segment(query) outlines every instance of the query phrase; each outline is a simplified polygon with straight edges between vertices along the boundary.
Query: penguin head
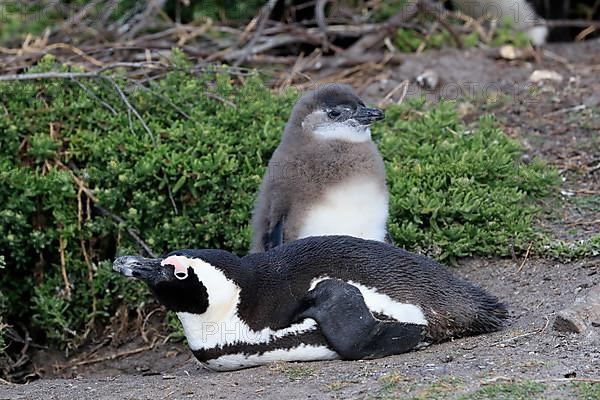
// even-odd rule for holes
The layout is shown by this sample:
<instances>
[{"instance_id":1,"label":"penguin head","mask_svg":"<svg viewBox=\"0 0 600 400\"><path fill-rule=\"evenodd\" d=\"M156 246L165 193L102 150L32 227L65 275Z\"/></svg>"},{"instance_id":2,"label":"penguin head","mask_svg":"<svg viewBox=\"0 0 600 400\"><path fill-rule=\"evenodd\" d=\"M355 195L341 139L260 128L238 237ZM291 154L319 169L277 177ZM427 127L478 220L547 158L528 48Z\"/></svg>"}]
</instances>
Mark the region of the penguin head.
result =
<instances>
[{"instance_id":1,"label":"penguin head","mask_svg":"<svg viewBox=\"0 0 600 400\"><path fill-rule=\"evenodd\" d=\"M301 134L323 140L340 140L350 142L362 142L370 140L370 134L369 125L384 118L384 112L380 109L367 107L350 86L342 84L327 84L303 96L294 107L290 121L290 125L294 127L300 127Z\"/></svg>"},{"instance_id":2,"label":"penguin head","mask_svg":"<svg viewBox=\"0 0 600 400\"><path fill-rule=\"evenodd\" d=\"M209 261L212 257L209 250L182 250L171 253L163 258L146 258L135 256L126 256L117 258L113 264L113 269L125 276L140 279L146 283L160 303L166 306L169 310L193 314L204 314L213 310L220 309L234 302L239 292L239 287L232 281L227 278L222 270L206 261L203 256L206 251ZM223 252L233 258L238 258L227 252Z\"/></svg>"}]
</instances>

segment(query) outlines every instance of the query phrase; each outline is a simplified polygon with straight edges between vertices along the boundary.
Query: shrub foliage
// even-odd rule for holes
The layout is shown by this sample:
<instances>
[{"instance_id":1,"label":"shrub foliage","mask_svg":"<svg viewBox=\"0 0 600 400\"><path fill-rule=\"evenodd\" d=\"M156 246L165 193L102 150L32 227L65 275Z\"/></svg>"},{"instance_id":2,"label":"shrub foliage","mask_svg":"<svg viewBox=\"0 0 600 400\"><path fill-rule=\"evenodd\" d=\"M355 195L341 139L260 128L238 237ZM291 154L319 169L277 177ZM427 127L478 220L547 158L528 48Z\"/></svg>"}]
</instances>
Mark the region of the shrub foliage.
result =
<instances>
[{"instance_id":1,"label":"shrub foliage","mask_svg":"<svg viewBox=\"0 0 600 400\"><path fill-rule=\"evenodd\" d=\"M0 276L0 285L7 299L11 319L31 321L31 327L44 333L48 338L62 343L74 339L94 317L107 317L117 297L135 307L146 298L143 288L112 273L109 262L116 255L141 251L126 229L134 230L158 254L175 248L196 247L220 247L239 252L247 250L250 233L248 223L255 192L262 178L263 168L278 142L281 130L295 97L294 93L275 98L257 77L248 77L242 87L234 86L228 74L212 72L196 77L180 72L172 72L168 77L150 86L151 92L135 86L128 92L125 79L114 78L148 126L149 134L134 115L130 114L113 86L103 80L81 81L85 89L73 81L49 80L4 84L0 86L4 116L0 120L0 204L0 250L6 257L7 267ZM34 70L40 73L56 67L50 59ZM118 216L123 222L117 221L102 210ZM88 188L96 203L85 193Z\"/></svg>"},{"instance_id":2,"label":"shrub foliage","mask_svg":"<svg viewBox=\"0 0 600 400\"><path fill-rule=\"evenodd\" d=\"M22 321L39 340L47 339L57 344L75 343L93 323L106 319L123 301L135 309L148 298L144 287L112 273L109 262L117 255L142 251L130 232L137 233L157 254L184 247L218 247L244 254L250 241L249 221L252 204L268 159L275 148L297 92L274 96L257 76L245 77L242 85L235 85L229 74L217 69L195 77L187 73L184 59L173 60L180 68L144 89L119 76L112 77L148 126L146 130L109 80L99 79L80 81L44 80L0 83L0 205L0 249L6 264L0 275L5 315L9 322ZM533 236L534 198L545 194L556 176L540 163L520 164L520 147L502 134L491 118L484 118L474 132L461 125L450 103L428 110L421 103L389 108L386 121L375 128L374 134L386 159L391 196L391 232L397 244L446 258L474 254L506 254L510 242L519 252ZM31 72L41 72L59 68L48 58Z\"/></svg>"},{"instance_id":3,"label":"shrub foliage","mask_svg":"<svg viewBox=\"0 0 600 400\"><path fill-rule=\"evenodd\" d=\"M443 260L472 255L508 255L511 249L518 253L528 246L535 236L533 220L538 208L534 200L548 195L558 182L558 173L537 159L527 164L521 162L522 151L518 143L505 136L491 115L481 118L474 131L463 125L457 116L454 105L448 102L426 111L424 102L414 102L406 107L388 108L384 124L374 127L380 141L379 147L387 164L387 176L391 198L390 210L391 218L389 229L397 245L422 251Z\"/></svg>"}]
</instances>

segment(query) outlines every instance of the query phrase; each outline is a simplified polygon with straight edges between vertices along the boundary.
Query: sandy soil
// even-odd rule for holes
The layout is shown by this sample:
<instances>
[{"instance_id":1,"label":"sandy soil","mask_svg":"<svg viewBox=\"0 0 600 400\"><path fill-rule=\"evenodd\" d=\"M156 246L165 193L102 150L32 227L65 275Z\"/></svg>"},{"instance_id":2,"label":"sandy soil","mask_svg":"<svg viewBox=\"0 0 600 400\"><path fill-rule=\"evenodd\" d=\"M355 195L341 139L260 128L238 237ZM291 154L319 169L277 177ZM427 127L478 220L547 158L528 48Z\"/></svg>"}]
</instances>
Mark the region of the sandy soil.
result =
<instances>
[{"instance_id":1,"label":"sandy soil","mask_svg":"<svg viewBox=\"0 0 600 400\"><path fill-rule=\"evenodd\" d=\"M527 260L519 272L522 260L475 259L461 262L459 274L481 284L510 304L511 319L508 327L501 332L437 345L415 352L376 360L353 362L336 361L305 363L284 363L227 373L214 373L201 368L183 346L165 345L145 353L68 372L77 376L71 379L42 379L26 385L0 386L0 399L43 399L90 398L98 399L225 398L241 399L251 397L270 399L291 398L367 398L384 394L389 388L388 380L393 379L397 385L396 390L410 392L451 377L459 382L456 391L468 391L477 387L483 382L493 382L509 377L515 379L559 379L568 376L591 378L600 376L600 329L595 329L586 334L559 334L552 329L554 313L571 302L590 287L600 283L600 260L590 260L567 264L537 259Z\"/></svg>"},{"instance_id":2,"label":"sandy soil","mask_svg":"<svg viewBox=\"0 0 600 400\"><path fill-rule=\"evenodd\" d=\"M511 397L519 388L499 398L587 398L565 378L584 380L600 378L600 327L581 334L560 334L552 329L555 313L600 283L600 256L571 263L536 258L507 260L493 259L462 260L457 272L490 290L509 305L511 317L508 326L501 332L432 346L419 351L372 361L346 362L285 363L228 373L215 373L202 369L182 344L167 344L124 358L53 372L52 358L39 353L37 360L46 378L24 385L0 385L0 399L111 399L260 398L459 398L496 398L478 397L485 386L503 391L501 383L525 380L545 385L535 396ZM478 50L469 50L467 56L455 50L428 53L410 57L405 64L389 71L387 80L363 89L363 94L375 101L405 79L412 79L426 68L438 68L444 82L462 85L466 82L496 83L498 101L490 102L487 96L460 96L465 105L465 121L471 121L483 111L492 112L505 124L507 133L524 143L527 157L540 155L559 167L566 179L563 186L564 200L561 205L549 204L547 208L555 208L541 223L565 239L584 239L600 231L600 224L589 223L600 216L600 171L593 168L600 163L600 44L599 40L587 43L551 45L540 63L497 60ZM563 75L563 82L542 84L535 99L514 92L514 87L531 87L527 80L533 69L551 69ZM105 356L141 346L137 342L126 344L117 349L106 345L95 356Z\"/></svg>"}]
</instances>

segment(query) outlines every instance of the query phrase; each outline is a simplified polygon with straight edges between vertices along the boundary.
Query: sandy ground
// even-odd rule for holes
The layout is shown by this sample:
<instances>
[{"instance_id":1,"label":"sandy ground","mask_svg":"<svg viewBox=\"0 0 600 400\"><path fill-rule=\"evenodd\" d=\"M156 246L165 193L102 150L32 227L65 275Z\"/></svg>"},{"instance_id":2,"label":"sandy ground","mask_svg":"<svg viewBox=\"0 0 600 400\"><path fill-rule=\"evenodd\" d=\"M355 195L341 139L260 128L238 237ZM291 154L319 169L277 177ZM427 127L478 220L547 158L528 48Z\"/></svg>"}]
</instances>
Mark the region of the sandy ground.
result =
<instances>
[{"instance_id":1,"label":"sandy ground","mask_svg":"<svg viewBox=\"0 0 600 400\"><path fill-rule=\"evenodd\" d=\"M596 328L586 334L559 334L552 329L555 312L571 302L590 287L600 283L600 259L567 264L537 259L527 260L519 272L523 260L474 259L461 262L460 274L483 285L510 305L510 325L501 332L432 346L416 352L375 360L353 362L337 361L305 363L284 363L227 373L214 373L200 367L185 348L175 345L166 345L135 356L78 369L73 379L42 379L26 385L0 386L0 399L50 399L87 398L102 399L221 398L244 399L250 397L270 399L291 398L365 398L389 395L389 379L395 384L394 393L400 395L414 392L451 378L457 392L476 390L482 383L502 381L506 378L536 380L560 381L566 377L589 378L600 377L600 329ZM546 398L560 390L559 386L548 389Z\"/></svg>"},{"instance_id":2,"label":"sandy ground","mask_svg":"<svg viewBox=\"0 0 600 400\"><path fill-rule=\"evenodd\" d=\"M283 363L229 373L216 373L205 370L196 363L188 350L180 344L167 344L131 356L56 372L42 353L37 359L46 378L23 385L0 385L0 399L113 399L258 398L271 399L292 398L474 398L600 398L600 385L589 386L583 381L600 378L600 328L596 327L582 334L560 334L552 329L555 313L600 283L600 256L569 263L537 258L507 260L493 259L462 260L456 272L488 289L509 305L511 317L508 325L502 332L431 346L419 351L372 361L346 362ZM464 85L469 82L498 89L497 101L491 103L486 95L461 96L467 122L482 112L493 112L506 127L507 134L520 140L526 148L526 157L540 155L556 165L566 179L562 188L564 199L560 204L548 204L549 212L541 224L563 239L584 239L600 231L600 225L592 223L600 214L600 171L594 168L600 161L600 40L576 45L551 45L540 63L491 59L483 50L469 50L466 55L453 49L411 57L402 65L388 71L378 84L363 88L363 95L376 100L405 79L412 79L426 68L437 68L445 84ZM563 75L563 82L544 83L533 101L513 88L531 87L527 80L534 69L551 69ZM135 348L141 343L128 343L117 349L107 346L97 352L100 357ZM443 87L427 95L435 97L444 91Z\"/></svg>"}]
</instances>

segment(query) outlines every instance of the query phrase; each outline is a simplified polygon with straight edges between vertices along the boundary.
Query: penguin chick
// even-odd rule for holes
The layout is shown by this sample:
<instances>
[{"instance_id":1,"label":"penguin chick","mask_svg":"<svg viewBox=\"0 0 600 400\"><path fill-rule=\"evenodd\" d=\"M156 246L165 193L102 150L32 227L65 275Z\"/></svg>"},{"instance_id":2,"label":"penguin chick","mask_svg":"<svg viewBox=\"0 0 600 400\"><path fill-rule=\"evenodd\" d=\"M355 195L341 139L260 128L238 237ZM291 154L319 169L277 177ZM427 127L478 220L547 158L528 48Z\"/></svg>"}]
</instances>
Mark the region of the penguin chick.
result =
<instances>
[{"instance_id":1,"label":"penguin chick","mask_svg":"<svg viewBox=\"0 0 600 400\"><path fill-rule=\"evenodd\" d=\"M252 225L253 229L252 252L264 251L286 242L310 236L343 234L369 239L384 241L387 235L386 226L388 214L388 193L385 181L385 170L383 160L371 138L369 125L385 117L381 109L367 107L350 86L338 84L328 84L304 95L294 107L288 121L280 144L273 154L262 182L253 214Z\"/></svg>"},{"instance_id":2,"label":"penguin chick","mask_svg":"<svg viewBox=\"0 0 600 400\"><path fill-rule=\"evenodd\" d=\"M173 252L164 258L121 257L114 262L113 269L121 274L145 281L158 300L179 317L192 352L199 361L214 370L231 370L255 366L275 361L297 361L376 358L406 352L427 344L500 329L507 316L506 307L479 287L453 274L431 259L399 249L386 243L347 236L319 236L290 242L265 253L256 253L240 258L224 250L181 250Z\"/></svg>"},{"instance_id":3,"label":"penguin chick","mask_svg":"<svg viewBox=\"0 0 600 400\"><path fill-rule=\"evenodd\" d=\"M543 19L539 17L532 5L526 0L452 0L453 5L462 12L474 18L486 17L500 21L508 20L518 29L525 31L534 46L540 46L545 44L549 32L548 27L543 25Z\"/></svg>"}]
</instances>

